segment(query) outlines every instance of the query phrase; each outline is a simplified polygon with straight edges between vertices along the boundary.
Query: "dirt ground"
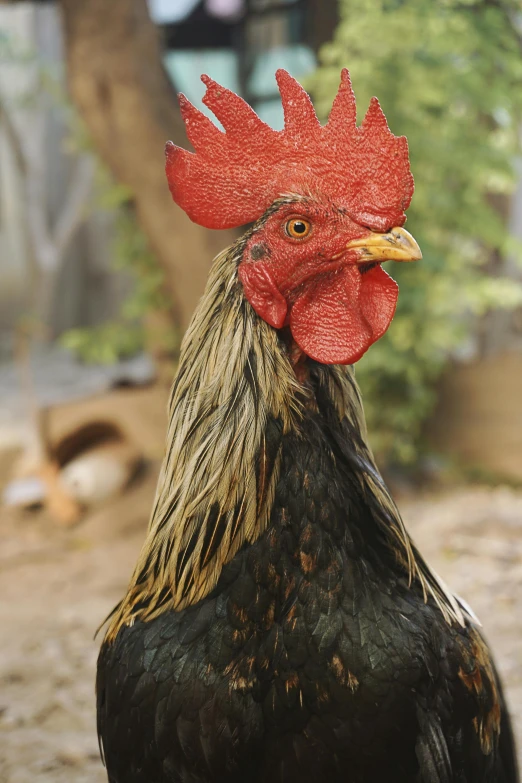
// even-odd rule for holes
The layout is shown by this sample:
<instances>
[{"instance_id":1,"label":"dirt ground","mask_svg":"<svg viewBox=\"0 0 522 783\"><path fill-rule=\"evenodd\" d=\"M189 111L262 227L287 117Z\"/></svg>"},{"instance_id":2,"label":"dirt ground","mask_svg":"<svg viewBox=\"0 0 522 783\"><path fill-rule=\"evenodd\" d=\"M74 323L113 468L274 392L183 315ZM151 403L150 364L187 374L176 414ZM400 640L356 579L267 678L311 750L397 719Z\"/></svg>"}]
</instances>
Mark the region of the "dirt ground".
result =
<instances>
[{"instance_id":1,"label":"dirt ground","mask_svg":"<svg viewBox=\"0 0 522 783\"><path fill-rule=\"evenodd\" d=\"M142 540L155 486L155 469L151 469L140 483L103 510L94 511L73 530L59 529L42 514L0 512L0 783L101 783L107 778L99 758L96 736L93 685L99 640L92 640L96 627L122 595ZM404 516L422 551L447 582L471 604L482 622L487 636L495 652L515 721L519 746L522 748L522 492L504 488L468 487L430 494L410 495L399 498Z\"/></svg>"}]
</instances>

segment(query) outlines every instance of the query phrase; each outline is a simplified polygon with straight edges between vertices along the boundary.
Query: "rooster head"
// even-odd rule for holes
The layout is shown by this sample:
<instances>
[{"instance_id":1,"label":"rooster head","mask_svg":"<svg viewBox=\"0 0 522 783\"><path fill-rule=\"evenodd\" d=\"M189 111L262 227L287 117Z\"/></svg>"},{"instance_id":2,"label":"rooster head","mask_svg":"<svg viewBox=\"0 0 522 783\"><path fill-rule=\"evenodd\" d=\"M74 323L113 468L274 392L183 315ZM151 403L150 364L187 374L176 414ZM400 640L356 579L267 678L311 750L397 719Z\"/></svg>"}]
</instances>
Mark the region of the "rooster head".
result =
<instances>
[{"instance_id":1,"label":"rooster head","mask_svg":"<svg viewBox=\"0 0 522 783\"><path fill-rule=\"evenodd\" d=\"M413 191L406 138L392 135L377 99L373 99L361 126L357 127L355 100L347 70L342 70L341 83L326 126L320 125L307 92L286 72L279 69L277 77L285 115L285 129L276 132L264 123L243 99L204 76L207 91L203 100L224 126L224 133L181 94L180 104L193 154L168 142L166 170L172 196L194 222L209 228L231 228L254 222L246 238L238 273L247 299L260 317L277 329L289 326L293 339L304 354L324 364L353 364L387 330L395 311L399 287L380 266L384 260L411 261L422 258L418 244L402 226Z\"/></svg>"}]
</instances>

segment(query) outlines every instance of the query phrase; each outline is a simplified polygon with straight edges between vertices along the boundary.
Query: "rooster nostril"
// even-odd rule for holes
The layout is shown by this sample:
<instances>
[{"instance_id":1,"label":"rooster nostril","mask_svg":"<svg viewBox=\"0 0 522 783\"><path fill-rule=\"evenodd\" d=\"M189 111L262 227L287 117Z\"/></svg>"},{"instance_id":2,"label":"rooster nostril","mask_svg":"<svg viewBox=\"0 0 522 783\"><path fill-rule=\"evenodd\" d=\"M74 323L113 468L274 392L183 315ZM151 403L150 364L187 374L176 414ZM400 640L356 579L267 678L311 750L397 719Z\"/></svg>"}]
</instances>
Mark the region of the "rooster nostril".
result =
<instances>
[{"instance_id":1,"label":"rooster nostril","mask_svg":"<svg viewBox=\"0 0 522 783\"><path fill-rule=\"evenodd\" d=\"M359 264L357 268L358 268L361 274L362 275L368 272L372 269L379 265L378 264L377 262L366 262L368 263L363 263Z\"/></svg>"}]
</instances>

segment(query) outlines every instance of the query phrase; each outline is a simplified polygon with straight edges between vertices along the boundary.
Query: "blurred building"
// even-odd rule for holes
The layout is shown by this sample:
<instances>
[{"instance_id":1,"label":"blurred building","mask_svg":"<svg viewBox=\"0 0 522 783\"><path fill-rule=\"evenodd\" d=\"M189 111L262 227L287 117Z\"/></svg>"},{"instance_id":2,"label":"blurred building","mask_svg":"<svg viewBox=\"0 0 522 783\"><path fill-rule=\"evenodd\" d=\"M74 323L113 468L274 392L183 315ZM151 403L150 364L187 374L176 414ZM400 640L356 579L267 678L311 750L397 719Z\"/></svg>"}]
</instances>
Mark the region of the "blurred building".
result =
<instances>
[{"instance_id":1,"label":"blurred building","mask_svg":"<svg viewBox=\"0 0 522 783\"><path fill-rule=\"evenodd\" d=\"M285 68L297 78L302 79L315 69L317 51L320 45L331 38L338 20L337 0L148 0L153 17L164 31L166 52L165 62L175 86L206 112L200 101L205 89L199 79L201 73L211 73L215 80L246 98L262 119L276 129L281 129L283 122L283 115L274 75L277 68Z\"/></svg>"},{"instance_id":2,"label":"blurred building","mask_svg":"<svg viewBox=\"0 0 522 783\"><path fill-rule=\"evenodd\" d=\"M48 326L55 335L78 324L89 325L110 317L121 286L111 271L109 254L110 216L93 207L91 188L86 180L76 206L69 201L77 176L92 178L80 163L80 155L71 151L70 107L66 98L61 24L58 7L53 3L26 3L0 7L0 351L7 349L13 324L30 309L38 297L41 280L37 270L40 260L34 253L35 243L43 258L47 249L49 264L53 263L53 248L68 231L67 220L72 234L62 253L55 247L59 267L48 308Z\"/></svg>"}]
</instances>

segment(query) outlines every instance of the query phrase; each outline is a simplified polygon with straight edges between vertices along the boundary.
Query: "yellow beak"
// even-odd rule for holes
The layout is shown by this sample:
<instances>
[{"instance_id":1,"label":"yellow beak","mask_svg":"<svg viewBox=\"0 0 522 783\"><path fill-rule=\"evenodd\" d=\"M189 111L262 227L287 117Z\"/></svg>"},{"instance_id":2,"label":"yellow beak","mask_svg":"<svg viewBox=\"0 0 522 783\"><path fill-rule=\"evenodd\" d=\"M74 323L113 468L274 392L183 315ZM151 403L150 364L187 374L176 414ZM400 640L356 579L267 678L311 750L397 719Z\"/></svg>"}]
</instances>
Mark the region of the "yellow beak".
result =
<instances>
[{"instance_id":1,"label":"yellow beak","mask_svg":"<svg viewBox=\"0 0 522 783\"><path fill-rule=\"evenodd\" d=\"M380 262L387 260L391 260L407 262L421 260L422 254L419 245L408 231L401 227L395 227L385 234L372 233L368 236L348 242L346 246L346 250L358 250L357 263Z\"/></svg>"}]
</instances>

